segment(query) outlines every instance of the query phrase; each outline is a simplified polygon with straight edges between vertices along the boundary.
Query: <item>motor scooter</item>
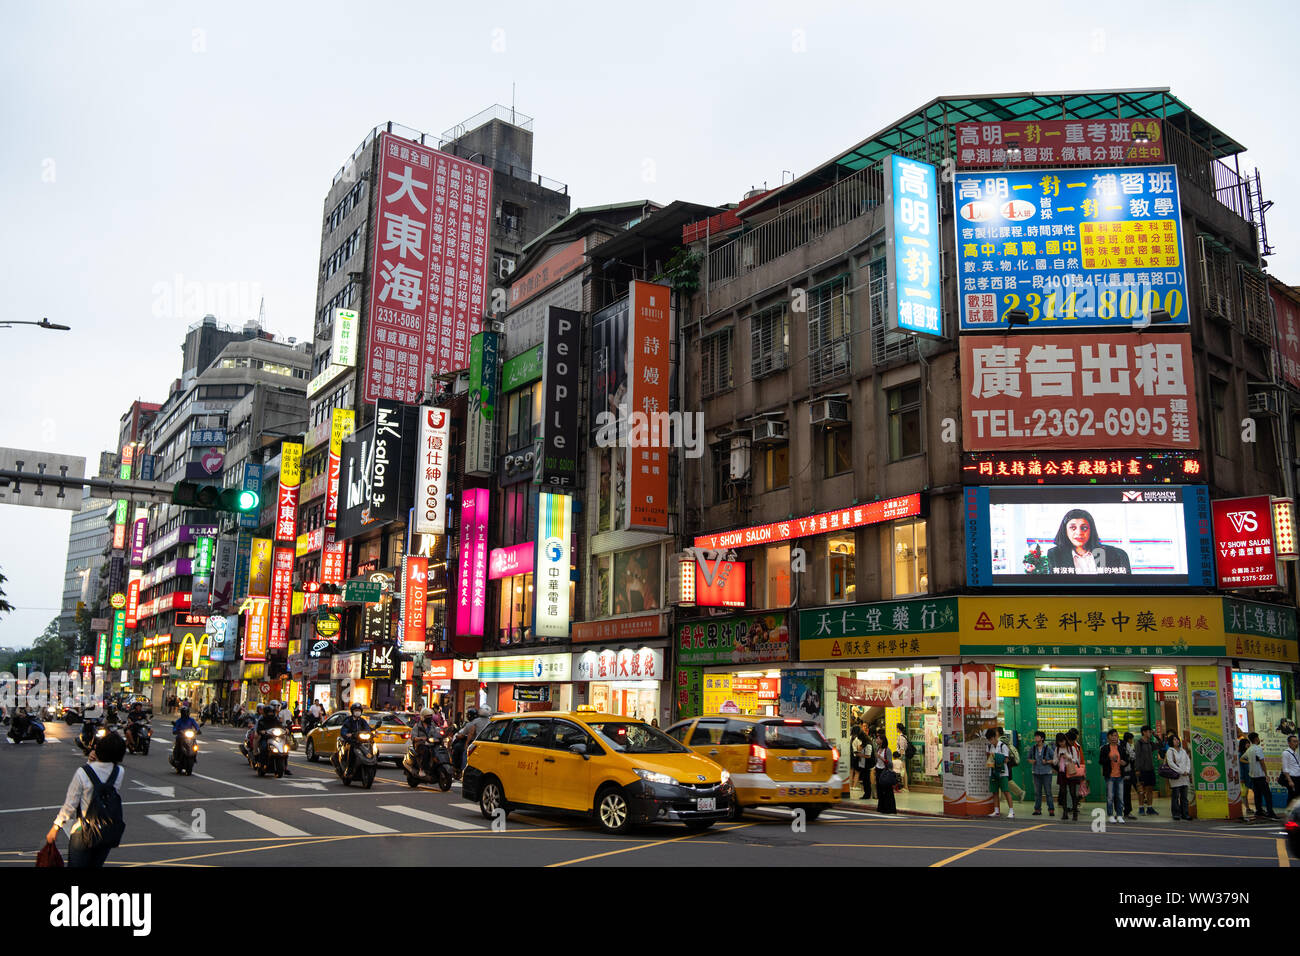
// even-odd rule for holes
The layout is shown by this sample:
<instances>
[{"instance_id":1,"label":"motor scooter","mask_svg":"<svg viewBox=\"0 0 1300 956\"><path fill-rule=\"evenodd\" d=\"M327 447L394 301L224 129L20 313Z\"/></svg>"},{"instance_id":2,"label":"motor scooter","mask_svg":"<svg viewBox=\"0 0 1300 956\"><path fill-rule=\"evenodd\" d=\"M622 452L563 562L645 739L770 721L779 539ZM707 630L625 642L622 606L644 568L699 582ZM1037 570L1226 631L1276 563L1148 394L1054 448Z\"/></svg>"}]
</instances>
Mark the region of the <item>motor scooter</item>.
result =
<instances>
[{"instance_id":1,"label":"motor scooter","mask_svg":"<svg viewBox=\"0 0 1300 956\"><path fill-rule=\"evenodd\" d=\"M152 733L151 725L146 719L144 721L131 721L128 728L130 732L126 737L128 753L148 755Z\"/></svg>"},{"instance_id":2,"label":"motor scooter","mask_svg":"<svg viewBox=\"0 0 1300 956\"><path fill-rule=\"evenodd\" d=\"M445 792L451 789L455 773L444 737L430 743L430 766L422 769L414 744L409 747L402 764L409 787L414 788L424 782L438 785L441 791Z\"/></svg>"},{"instance_id":3,"label":"motor scooter","mask_svg":"<svg viewBox=\"0 0 1300 956\"><path fill-rule=\"evenodd\" d=\"M16 714L11 719L9 730L7 735L14 744L19 744L28 740L34 740L42 746L45 742L45 727L43 722L36 717L31 715Z\"/></svg>"},{"instance_id":4,"label":"motor scooter","mask_svg":"<svg viewBox=\"0 0 1300 956\"><path fill-rule=\"evenodd\" d=\"M353 780L359 780L365 789L370 789L374 782L377 766L377 760L373 748L373 733L369 731L360 731L355 736L355 741L349 748L340 737L335 754L331 758L331 763L341 781L346 785L350 785Z\"/></svg>"},{"instance_id":5,"label":"motor scooter","mask_svg":"<svg viewBox=\"0 0 1300 956\"><path fill-rule=\"evenodd\" d=\"M250 754L246 744L240 744L240 750L248 757L250 765L260 778L271 772L277 779L283 776L288 765L289 741L285 730L278 726L265 731L254 752Z\"/></svg>"}]
</instances>

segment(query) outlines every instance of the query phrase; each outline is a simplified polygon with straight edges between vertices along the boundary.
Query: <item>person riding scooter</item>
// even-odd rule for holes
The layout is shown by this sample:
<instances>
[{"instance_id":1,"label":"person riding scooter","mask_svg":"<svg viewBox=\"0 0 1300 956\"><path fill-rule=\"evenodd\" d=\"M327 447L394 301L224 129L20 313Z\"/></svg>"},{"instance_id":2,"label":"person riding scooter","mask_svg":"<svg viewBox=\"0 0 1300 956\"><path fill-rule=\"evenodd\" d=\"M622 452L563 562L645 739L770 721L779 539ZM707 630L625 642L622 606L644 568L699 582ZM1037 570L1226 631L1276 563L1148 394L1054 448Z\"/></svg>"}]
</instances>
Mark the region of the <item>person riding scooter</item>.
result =
<instances>
[{"instance_id":1,"label":"person riding scooter","mask_svg":"<svg viewBox=\"0 0 1300 956\"><path fill-rule=\"evenodd\" d=\"M444 729L435 721L433 709L426 707L421 710L421 719L415 723L412 729L412 744L421 773L432 777L433 746L444 738Z\"/></svg>"},{"instance_id":2,"label":"person riding scooter","mask_svg":"<svg viewBox=\"0 0 1300 956\"><path fill-rule=\"evenodd\" d=\"M139 747L141 742L140 736L143 732L143 726L148 719L138 700L132 704L127 716L126 739L129 746L134 749Z\"/></svg>"},{"instance_id":3,"label":"person riding scooter","mask_svg":"<svg viewBox=\"0 0 1300 956\"><path fill-rule=\"evenodd\" d=\"M350 764L352 755L351 750L356 734L370 729L370 725L363 715L363 706L359 702L351 704L350 711L350 716L344 720L340 727L339 743L342 749L340 756L340 765L346 769Z\"/></svg>"},{"instance_id":4,"label":"person riding scooter","mask_svg":"<svg viewBox=\"0 0 1300 956\"><path fill-rule=\"evenodd\" d=\"M178 735L188 728L198 732L201 726L190 716L190 708L187 706L181 706L179 718L173 722L172 730L173 736Z\"/></svg>"},{"instance_id":5,"label":"person riding scooter","mask_svg":"<svg viewBox=\"0 0 1300 956\"><path fill-rule=\"evenodd\" d=\"M269 739L270 731L283 728L277 713L277 707L278 701L272 701L260 708L261 715L254 727L253 733L254 737L252 754L259 755ZM285 775L293 775L286 765Z\"/></svg>"}]
</instances>

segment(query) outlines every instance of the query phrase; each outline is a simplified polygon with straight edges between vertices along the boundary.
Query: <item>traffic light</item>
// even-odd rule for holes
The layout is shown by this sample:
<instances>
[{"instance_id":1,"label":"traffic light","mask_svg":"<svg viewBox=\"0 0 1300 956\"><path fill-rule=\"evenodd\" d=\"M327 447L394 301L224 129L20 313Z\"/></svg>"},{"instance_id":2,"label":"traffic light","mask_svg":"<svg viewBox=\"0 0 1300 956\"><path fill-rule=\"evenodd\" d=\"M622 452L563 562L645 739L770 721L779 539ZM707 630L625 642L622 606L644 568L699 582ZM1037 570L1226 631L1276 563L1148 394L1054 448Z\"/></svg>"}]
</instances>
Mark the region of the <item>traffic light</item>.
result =
<instances>
[{"instance_id":1,"label":"traffic light","mask_svg":"<svg viewBox=\"0 0 1300 956\"><path fill-rule=\"evenodd\" d=\"M183 506L237 513L247 513L255 511L260 503L260 497L257 492L239 488L226 488L189 481L182 481L174 485L172 503Z\"/></svg>"}]
</instances>

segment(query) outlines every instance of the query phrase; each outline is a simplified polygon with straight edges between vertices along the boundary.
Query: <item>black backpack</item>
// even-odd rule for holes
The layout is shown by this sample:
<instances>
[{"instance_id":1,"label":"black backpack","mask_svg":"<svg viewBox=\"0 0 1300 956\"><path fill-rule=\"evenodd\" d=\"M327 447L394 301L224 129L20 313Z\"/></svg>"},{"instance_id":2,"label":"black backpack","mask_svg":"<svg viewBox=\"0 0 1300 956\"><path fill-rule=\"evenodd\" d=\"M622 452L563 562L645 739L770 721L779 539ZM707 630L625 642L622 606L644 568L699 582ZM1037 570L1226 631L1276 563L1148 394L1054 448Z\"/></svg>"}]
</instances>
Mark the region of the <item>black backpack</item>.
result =
<instances>
[{"instance_id":1,"label":"black backpack","mask_svg":"<svg viewBox=\"0 0 1300 956\"><path fill-rule=\"evenodd\" d=\"M905 750L904 760L911 761L916 755L917 751L915 745L909 741Z\"/></svg>"},{"instance_id":2,"label":"black backpack","mask_svg":"<svg viewBox=\"0 0 1300 956\"><path fill-rule=\"evenodd\" d=\"M89 764L85 764L82 769L92 783L93 791L88 809L81 816L81 827L88 848L111 847L119 846L125 827L121 799L115 785L120 773L120 767L115 766L107 782L100 781Z\"/></svg>"}]
</instances>

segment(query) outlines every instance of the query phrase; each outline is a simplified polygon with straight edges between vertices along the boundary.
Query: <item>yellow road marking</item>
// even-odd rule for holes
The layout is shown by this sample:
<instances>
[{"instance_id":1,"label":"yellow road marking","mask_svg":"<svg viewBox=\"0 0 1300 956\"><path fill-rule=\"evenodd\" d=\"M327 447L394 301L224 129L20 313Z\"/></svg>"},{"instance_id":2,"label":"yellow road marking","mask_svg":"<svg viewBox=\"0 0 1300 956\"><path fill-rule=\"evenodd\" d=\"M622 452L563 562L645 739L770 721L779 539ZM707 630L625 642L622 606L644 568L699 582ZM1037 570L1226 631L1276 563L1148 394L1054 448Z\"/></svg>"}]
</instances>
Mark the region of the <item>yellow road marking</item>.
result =
<instances>
[{"instance_id":1,"label":"yellow road marking","mask_svg":"<svg viewBox=\"0 0 1300 956\"><path fill-rule=\"evenodd\" d=\"M1282 838L1276 839L1276 847L1279 864L1279 867L1288 868L1291 866L1290 860L1286 845L1286 840Z\"/></svg>"},{"instance_id":2,"label":"yellow road marking","mask_svg":"<svg viewBox=\"0 0 1300 956\"><path fill-rule=\"evenodd\" d=\"M606 857L665 845L690 839L698 835L689 833L679 837L656 841L640 845L588 856L571 860L547 864L547 868L551 868L569 865ZM754 824L742 824L721 832L729 832L747 827Z\"/></svg>"},{"instance_id":3,"label":"yellow road marking","mask_svg":"<svg viewBox=\"0 0 1300 956\"><path fill-rule=\"evenodd\" d=\"M1018 834L1029 832L1049 826L1045 822L1027 828L1008 831L990 840L945 859L932 864L931 867L940 867L992 846L1005 839Z\"/></svg>"}]
</instances>

